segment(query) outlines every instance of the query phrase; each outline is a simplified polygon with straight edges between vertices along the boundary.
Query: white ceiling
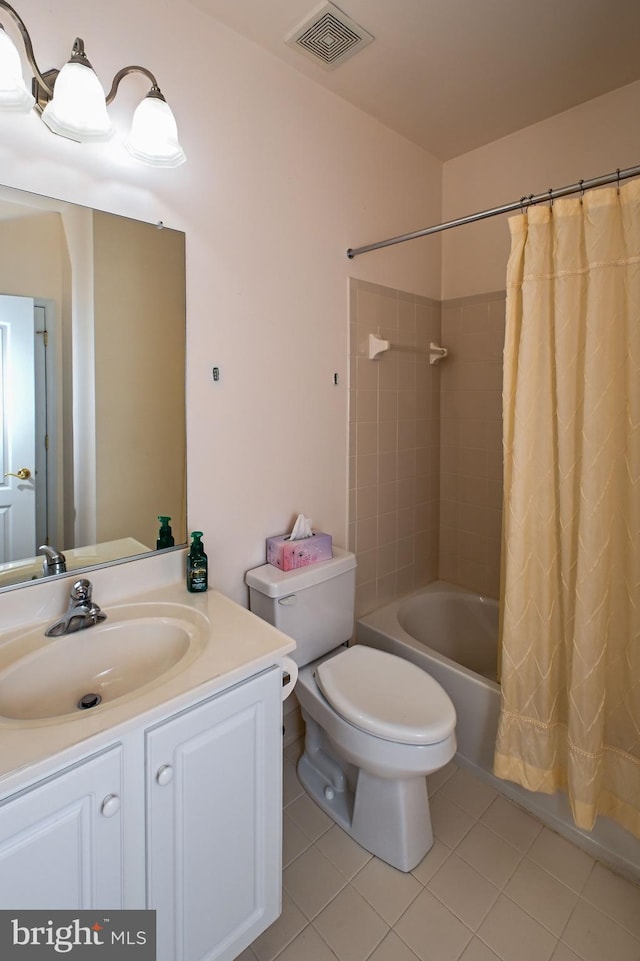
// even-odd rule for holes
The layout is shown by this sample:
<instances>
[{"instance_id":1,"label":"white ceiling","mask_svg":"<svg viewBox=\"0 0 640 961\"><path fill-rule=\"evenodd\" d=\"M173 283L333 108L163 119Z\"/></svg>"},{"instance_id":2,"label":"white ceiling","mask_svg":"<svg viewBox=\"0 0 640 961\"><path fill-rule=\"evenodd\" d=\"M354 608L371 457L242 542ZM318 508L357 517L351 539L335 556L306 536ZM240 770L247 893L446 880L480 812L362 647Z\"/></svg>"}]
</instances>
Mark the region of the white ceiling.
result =
<instances>
[{"instance_id":1,"label":"white ceiling","mask_svg":"<svg viewBox=\"0 0 640 961\"><path fill-rule=\"evenodd\" d=\"M375 41L331 72L285 44L284 38L322 4L317 0L190 0L197 7L443 160L447 160L640 78L640 0L338 0L336 6L375 37Z\"/></svg>"}]
</instances>

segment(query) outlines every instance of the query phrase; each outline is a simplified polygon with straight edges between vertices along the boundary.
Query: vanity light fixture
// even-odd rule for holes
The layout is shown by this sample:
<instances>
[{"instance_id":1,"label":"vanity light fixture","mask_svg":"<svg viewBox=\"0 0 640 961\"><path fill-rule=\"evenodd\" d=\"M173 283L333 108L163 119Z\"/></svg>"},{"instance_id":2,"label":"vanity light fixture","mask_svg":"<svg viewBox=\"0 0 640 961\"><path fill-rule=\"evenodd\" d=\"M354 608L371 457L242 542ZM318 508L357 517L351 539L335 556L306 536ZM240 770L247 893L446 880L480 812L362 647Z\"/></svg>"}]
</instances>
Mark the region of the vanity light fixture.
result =
<instances>
[{"instance_id":1,"label":"vanity light fixture","mask_svg":"<svg viewBox=\"0 0 640 961\"><path fill-rule=\"evenodd\" d=\"M77 38L74 43L70 60L62 68L41 72L36 62L31 39L24 22L14 8L5 0L0 0L0 9L11 15L21 34L27 59L34 74L31 94L24 83L21 60L18 50L0 23L0 110L27 113L34 108L51 131L66 138L80 142L105 142L115 133L106 108L114 100L122 79L132 73L141 73L151 82L151 88L134 112L131 130L124 144L129 153L138 160L152 166L176 167L187 159L178 141L176 123L172 112L160 90L155 76L146 68L138 65L127 66L117 71L107 96L85 53L83 39Z\"/></svg>"}]
</instances>

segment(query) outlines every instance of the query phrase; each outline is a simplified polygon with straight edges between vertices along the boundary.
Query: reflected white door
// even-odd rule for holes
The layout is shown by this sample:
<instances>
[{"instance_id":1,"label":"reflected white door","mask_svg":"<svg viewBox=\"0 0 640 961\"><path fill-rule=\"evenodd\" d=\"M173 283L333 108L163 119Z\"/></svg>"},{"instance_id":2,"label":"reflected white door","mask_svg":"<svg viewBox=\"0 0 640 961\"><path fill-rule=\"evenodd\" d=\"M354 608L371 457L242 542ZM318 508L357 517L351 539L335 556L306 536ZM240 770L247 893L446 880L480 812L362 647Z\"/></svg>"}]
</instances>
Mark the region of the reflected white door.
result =
<instances>
[{"instance_id":1,"label":"reflected white door","mask_svg":"<svg viewBox=\"0 0 640 961\"><path fill-rule=\"evenodd\" d=\"M3 435L0 441L0 563L36 555L35 532L35 429L34 326L34 302L32 298L4 295L0 295L0 417ZM25 470L31 475L23 478L14 475Z\"/></svg>"}]
</instances>

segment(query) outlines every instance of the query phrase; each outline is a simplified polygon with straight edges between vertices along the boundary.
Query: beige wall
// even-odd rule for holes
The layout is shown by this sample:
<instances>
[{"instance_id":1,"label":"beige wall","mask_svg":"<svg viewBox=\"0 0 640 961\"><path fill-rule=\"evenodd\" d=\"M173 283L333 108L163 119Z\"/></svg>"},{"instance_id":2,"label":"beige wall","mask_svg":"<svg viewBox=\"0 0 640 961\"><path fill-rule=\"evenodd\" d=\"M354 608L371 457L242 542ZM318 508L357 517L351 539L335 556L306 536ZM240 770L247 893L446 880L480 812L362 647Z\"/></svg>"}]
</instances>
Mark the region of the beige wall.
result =
<instances>
[{"instance_id":1,"label":"beige wall","mask_svg":"<svg viewBox=\"0 0 640 961\"><path fill-rule=\"evenodd\" d=\"M499 596L501 518L502 514L502 360L505 306L504 294L498 293L447 301L442 304L442 341L450 354L441 365L440 530L438 574L440 578L495 598Z\"/></svg>"},{"instance_id":2,"label":"beige wall","mask_svg":"<svg viewBox=\"0 0 640 961\"><path fill-rule=\"evenodd\" d=\"M636 82L450 161L443 166L443 217L444 221L515 201L524 195L545 193L549 188L558 188L640 163L640 126L636 121L640 108L640 82ZM504 288L510 241L507 215L498 217L443 232L443 259L442 300L499 290Z\"/></svg>"},{"instance_id":3,"label":"beige wall","mask_svg":"<svg viewBox=\"0 0 640 961\"><path fill-rule=\"evenodd\" d=\"M57 212L31 215L0 221L0 293L32 297L52 300L56 306L56 311L60 314L64 285L69 280L65 273L67 260L63 257L64 243L61 218Z\"/></svg>"},{"instance_id":4,"label":"beige wall","mask_svg":"<svg viewBox=\"0 0 640 961\"><path fill-rule=\"evenodd\" d=\"M96 510L97 543L129 536L154 549L158 531L157 515L170 515L172 529L180 543L185 531L185 431L183 398L185 385L184 262L184 235L178 231L159 230L153 225L97 212L93 216L95 354L98 359L95 372Z\"/></svg>"},{"instance_id":5,"label":"beige wall","mask_svg":"<svg viewBox=\"0 0 640 961\"><path fill-rule=\"evenodd\" d=\"M350 518L349 547L357 553L357 607L359 615L438 577L439 473L439 367L429 365L429 343L440 339L440 310L437 301L355 279L351 284L350 336L351 346L350 429ZM390 342L391 349L372 361L368 356L370 332Z\"/></svg>"}]
</instances>

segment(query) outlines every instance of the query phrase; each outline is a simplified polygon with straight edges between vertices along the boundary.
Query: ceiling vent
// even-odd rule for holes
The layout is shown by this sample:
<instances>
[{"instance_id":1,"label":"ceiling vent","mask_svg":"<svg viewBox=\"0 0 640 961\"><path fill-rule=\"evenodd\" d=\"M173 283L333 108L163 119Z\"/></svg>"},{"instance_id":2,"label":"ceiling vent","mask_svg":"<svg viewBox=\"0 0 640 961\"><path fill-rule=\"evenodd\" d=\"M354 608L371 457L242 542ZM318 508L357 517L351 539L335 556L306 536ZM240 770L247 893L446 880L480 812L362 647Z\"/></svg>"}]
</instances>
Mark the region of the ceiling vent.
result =
<instances>
[{"instance_id":1,"label":"ceiling vent","mask_svg":"<svg viewBox=\"0 0 640 961\"><path fill-rule=\"evenodd\" d=\"M286 43L309 57L326 69L334 69L370 43L375 38L331 3L324 3L309 16L284 39Z\"/></svg>"}]
</instances>

